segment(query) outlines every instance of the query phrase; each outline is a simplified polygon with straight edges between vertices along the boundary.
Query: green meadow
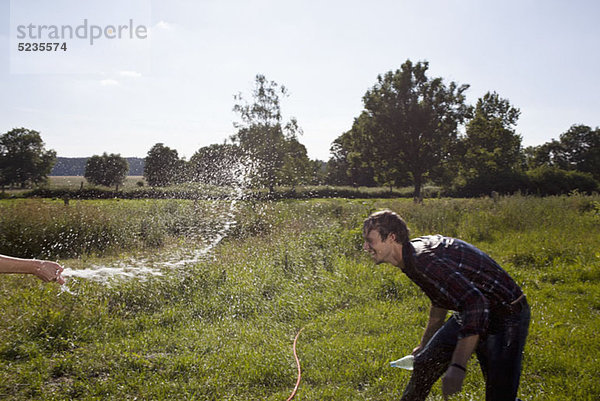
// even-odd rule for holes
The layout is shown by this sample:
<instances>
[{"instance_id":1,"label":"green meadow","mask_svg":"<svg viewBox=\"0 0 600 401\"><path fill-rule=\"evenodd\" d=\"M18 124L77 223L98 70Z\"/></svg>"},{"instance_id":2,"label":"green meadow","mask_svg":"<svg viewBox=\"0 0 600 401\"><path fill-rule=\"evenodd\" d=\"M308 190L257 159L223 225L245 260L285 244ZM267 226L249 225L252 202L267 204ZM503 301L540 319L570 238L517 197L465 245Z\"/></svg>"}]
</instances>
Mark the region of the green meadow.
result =
<instances>
[{"instance_id":1,"label":"green meadow","mask_svg":"<svg viewBox=\"0 0 600 401\"><path fill-rule=\"evenodd\" d=\"M206 246L206 238L220 231L228 235L199 261L184 266L158 267L164 275L96 281L70 277L67 291L27 276L5 275L0 279L0 400L286 400L295 386L297 374L291 342L299 329L298 352L302 367L302 380L295 400L381 400L398 399L411 373L388 366L389 362L407 354L417 345L427 320L429 301L397 268L389 265L375 266L362 250L361 224L370 212L388 207L405 217L414 236L439 233L470 241L499 261L524 289L533 310L525 357L520 392L522 400L596 400L600 398L600 253L600 196L576 195L540 198L523 196L471 199L426 199L422 205L407 199L324 199L238 202L235 209L235 224L223 231L231 205L225 201L141 200L79 200L13 199L0 201L0 253L56 259L69 268L80 269L134 258L151 264L183 247ZM473 356L462 393L455 400L484 400L484 381ZM435 384L430 400L441 400L440 383Z\"/></svg>"}]
</instances>

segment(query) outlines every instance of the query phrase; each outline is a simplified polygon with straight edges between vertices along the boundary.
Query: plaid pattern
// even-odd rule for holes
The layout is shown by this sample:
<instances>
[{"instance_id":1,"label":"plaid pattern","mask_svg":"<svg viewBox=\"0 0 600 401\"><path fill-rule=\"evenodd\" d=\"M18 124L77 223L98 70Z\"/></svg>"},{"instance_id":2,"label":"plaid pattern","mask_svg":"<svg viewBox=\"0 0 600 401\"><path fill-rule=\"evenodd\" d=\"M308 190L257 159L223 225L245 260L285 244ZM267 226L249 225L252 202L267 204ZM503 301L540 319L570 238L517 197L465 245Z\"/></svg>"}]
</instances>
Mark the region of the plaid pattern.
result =
<instances>
[{"instance_id":1,"label":"plaid pattern","mask_svg":"<svg viewBox=\"0 0 600 401\"><path fill-rule=\"evenodd\" d=\"M462 326L459 332L459 339L476 334L485 335L489 324L490 312L517 299L522 293L521 289L507 273L490 257L472 245L457 239L436 235L421 237L411 240L412 252L408 248L404 258L404 273L424 291L434 306L458 312Z\"/></svg>"}]
</instances>

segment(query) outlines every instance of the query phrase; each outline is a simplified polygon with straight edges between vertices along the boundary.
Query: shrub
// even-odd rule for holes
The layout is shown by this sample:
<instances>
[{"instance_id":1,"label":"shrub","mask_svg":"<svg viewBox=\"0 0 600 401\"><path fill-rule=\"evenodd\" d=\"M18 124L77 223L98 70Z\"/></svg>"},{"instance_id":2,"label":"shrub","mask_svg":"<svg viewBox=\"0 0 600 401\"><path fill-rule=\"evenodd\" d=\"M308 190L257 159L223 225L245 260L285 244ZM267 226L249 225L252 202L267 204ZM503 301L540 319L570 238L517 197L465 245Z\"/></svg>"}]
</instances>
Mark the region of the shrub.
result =
<instances>
[{"instance_id":1,"label":"shrub","mask_svg":"<svg viewBox=\"0 0 600 401\"><path fill-rule=\"evenodd\" d=\"M566 194L574 191L578 191L584 193L590 193L598 190L598 183L591 174L577 171L568 171L553 167L542 166L527 172L530 182L530 188L531 192L541 195L553 195Z\"/></svg>"},{"instance_id":2,"label":"shrub","mask_svg":"<svg viewBox=\"0 0 600 401\"><path fill-rule=\"evenodd\" d=\"M469 197L473 197L483 195L489 195L493 192L497 192L500 194L511 194L522 191L526 191L529 187L529 180L527 175L521 172L516 171L498 172L493 175L482 175L465 179L462 183L455 184L452 190L452 196Z\"/></svg>"}]
</instances>

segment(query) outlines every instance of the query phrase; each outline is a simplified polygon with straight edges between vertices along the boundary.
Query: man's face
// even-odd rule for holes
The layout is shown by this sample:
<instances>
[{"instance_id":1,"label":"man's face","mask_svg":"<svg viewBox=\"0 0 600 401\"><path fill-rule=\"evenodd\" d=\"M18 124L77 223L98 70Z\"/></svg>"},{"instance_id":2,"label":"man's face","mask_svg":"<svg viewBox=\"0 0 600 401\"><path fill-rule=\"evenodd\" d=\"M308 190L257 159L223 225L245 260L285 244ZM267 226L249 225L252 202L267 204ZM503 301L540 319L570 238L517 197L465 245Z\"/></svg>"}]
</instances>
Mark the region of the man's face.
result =
<instances>
[{"instance_id":1,"label":"man's face","mask_svg":"<svg viewBox=\"0 0 600 401\"><path fill-rule=\"evenodd\" d=\"M385 241L382 241L381 235L377 230L373 229L366 235L364 235L364 242L363 249L370 253L375 263L378 264L391 261L389 260L393 250L394 234L389 234Z\"/></svg>"}]
</instances>

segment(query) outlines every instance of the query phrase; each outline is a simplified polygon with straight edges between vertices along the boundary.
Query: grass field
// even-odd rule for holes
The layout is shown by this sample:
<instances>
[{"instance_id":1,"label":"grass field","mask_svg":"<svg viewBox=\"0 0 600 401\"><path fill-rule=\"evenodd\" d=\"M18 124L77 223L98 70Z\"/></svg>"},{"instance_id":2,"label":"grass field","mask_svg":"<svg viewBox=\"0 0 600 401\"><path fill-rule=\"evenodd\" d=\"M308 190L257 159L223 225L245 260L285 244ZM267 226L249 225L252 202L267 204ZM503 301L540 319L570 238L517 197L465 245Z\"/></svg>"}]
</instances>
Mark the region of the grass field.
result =
<instances>
[{"instance_id":1,"label":"grass field","mask_svg":"<svg viewBox=\"0 0 600 401\"><path fill-rule=\"evenodd\" d=\"M524 400L596 400L600 398L600 342L595 335L600 329L600 195L540 198L519 196L490 199L431 199L418 206L408 200L362 200L320 199L272 202L239 202L235 221L226 238L203 260L184 267L162 268L164 276L112 281L107 284L81 279L68 281L70 292L61 292L58 286L44 284L31 277L3 276L0 285L0 398L12 400L121 400L125 399L238 400L286 400L297 379L291 346L298 329L304 327L297 346L304 374L296 400L386 400L399 398L410 373L389 367L389 362L410 352L418 342L427 319L428 299L398 269L388 265L375 266L361 250L361 221L372 211L390 207L405 217L414 236L435 233L461 237L488 252L505 267L524 289L532 307L532 321L525 357L520 396ZM40 252L59 257L64 266L84 268L133 256L150 262L186 243L179 235L208 235L223 225L218 203L183 201L74 201L67 207L57 200L0 200L0 245L5 253L18 238ZM473 358L463 392L453 400L484 400L483 379ZM430 400L441 399L439 383L435 385ZM94 248L84 246L91 237L101 245ZM48 236L55 238L42 247L34 245ZM67 230L77 233L66 237L59 234ZM81 244L68 250L69 240Z\"/></svg>"}]
</instances>

